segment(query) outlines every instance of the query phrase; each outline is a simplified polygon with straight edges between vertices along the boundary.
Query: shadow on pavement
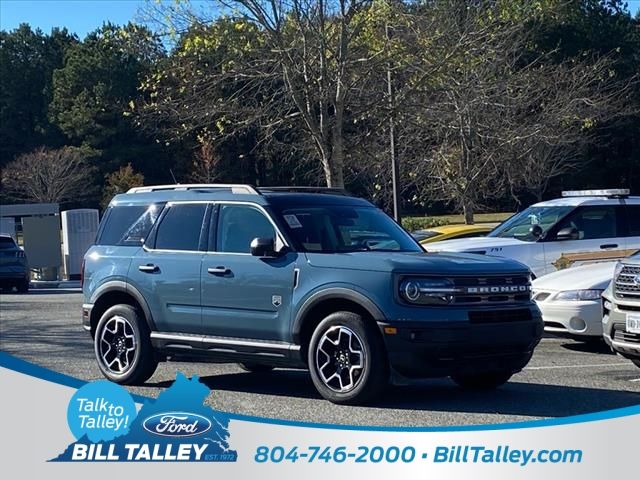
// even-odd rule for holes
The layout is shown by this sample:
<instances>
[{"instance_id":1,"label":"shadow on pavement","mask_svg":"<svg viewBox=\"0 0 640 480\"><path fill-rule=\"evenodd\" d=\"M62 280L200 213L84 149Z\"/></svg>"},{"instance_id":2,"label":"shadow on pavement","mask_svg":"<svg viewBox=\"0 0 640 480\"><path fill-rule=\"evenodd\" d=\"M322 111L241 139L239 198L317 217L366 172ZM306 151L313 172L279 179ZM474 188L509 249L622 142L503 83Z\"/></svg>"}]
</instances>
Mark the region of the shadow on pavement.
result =
<instances>
[{"instance_id":1,"label":"shadow on pavement","mask_svg":"<svg viewBox=\"0 0 640 480\"><path fill-rule=\"evenodd\" d=\"M475 392L463 390L447 380L438 379L431 381L422 381L419 385L390 387L379 401L367 406L382 409L417 410L449 412L488 413L537 417L561 417L595 412L640 404L640 394L632 392L580 387L512 382L494 391L484 392ZM264 374L242 373L200 377L200 380L212 390L236 391L264 395L287 396L312 399L320 399L307 372L291 370L277 370ZM173 383L168 381L146 386L168 387Z\"/></svg>"},{"instance_id":2,"label":"shadow on pavement","mask_svg":"<svg viewBox=\"0 0 640 480\"><path fill-rule=\"evenodd\" d=\"M608 347L604 341L593 341L589 342L579 342L563 343L561 346L566 349L575 352L592 353L610 355L615 355L611 350L609 346Z\"/></svg>"}]
</instances>

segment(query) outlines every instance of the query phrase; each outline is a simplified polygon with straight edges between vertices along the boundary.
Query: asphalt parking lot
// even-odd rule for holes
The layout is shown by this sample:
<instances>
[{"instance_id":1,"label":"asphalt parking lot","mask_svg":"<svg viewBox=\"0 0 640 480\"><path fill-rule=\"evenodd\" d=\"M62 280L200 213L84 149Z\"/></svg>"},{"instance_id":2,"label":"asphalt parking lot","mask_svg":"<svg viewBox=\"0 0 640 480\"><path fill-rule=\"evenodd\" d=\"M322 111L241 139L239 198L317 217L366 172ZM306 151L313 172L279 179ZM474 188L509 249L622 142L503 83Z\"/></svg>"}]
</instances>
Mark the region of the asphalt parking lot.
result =
<instances>
[{"instance_id":1,"label":"asphalt parking lot","mask_svg":"<svg viewBox=\"0 0 640 480\"><path fill-rule=\"evenodd\" d=\"M464 392L448 380L428 380L416 385L391 388L376 404L365 407L336 406L320 398L305 371L277 370L267 374L246 373L233 364L187 363L163 363L145 386L129 388L133 392L153 398L169 385L178 370L189 376L196 375L213 391L206 402L222 411L291 420L343 424L400 426L438 426L510 422L580 414L640 404L640 370L627 360L609 353L604 346L596 347L561 339L544 338L527 369L514 377L510 383L496 391L475 393ZM71 290L33 290L28 295L0 294L0 350L53 370L86 380L103 379L95 363L90 337L80 326L81 293Z\"/></svg>"}]
</instances>

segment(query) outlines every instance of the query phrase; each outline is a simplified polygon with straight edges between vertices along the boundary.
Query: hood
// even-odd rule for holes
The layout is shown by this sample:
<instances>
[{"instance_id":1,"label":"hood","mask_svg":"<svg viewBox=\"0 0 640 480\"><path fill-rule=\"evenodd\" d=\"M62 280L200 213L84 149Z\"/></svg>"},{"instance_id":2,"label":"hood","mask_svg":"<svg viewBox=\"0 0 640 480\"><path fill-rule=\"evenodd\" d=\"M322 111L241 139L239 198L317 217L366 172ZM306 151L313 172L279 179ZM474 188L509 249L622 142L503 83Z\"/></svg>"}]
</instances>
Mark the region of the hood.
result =
<instances>
[{"instance_id":1,"label":"hood","mask_svg":"<svg viewBox=\"0 0 640 480\"><path fill-rule=\"evenodd\" d=\"M528 273L529 269L524 265L518 262L507 258L470 254L408 252L382 252L369 251L361 252L330 254L305 253L310 266L338 269L406 273L418 273L444 275L467 275L516 274Z\"/></svg>"},{"instance_id":2,"label":"hood","mask_svg":"<svg viewBox=\"0 0 640 480\"><path fill-rule=\"evenodd\" d=\"M500 247L527 244L531 242L526 242L512 238L490 237L472 237L462 239L446 240L437 242L433 242L425 246L426 250L431 252L448 251L467 252L482 251L492 247Z\"/></svg>"},{"instance_id":3,"label":"hood","mask_svg":"<svg viewBox=\"0 0 640 480\"><path fill-rule=\"evenodd\" d=\"M614 271L617 262L602 262L574 267L558 271L541 277L533 281L532 286L534 290L560 291L573 290L582 290L595 289L604 290L613 279Z\"/></svg>"}]
</instances>

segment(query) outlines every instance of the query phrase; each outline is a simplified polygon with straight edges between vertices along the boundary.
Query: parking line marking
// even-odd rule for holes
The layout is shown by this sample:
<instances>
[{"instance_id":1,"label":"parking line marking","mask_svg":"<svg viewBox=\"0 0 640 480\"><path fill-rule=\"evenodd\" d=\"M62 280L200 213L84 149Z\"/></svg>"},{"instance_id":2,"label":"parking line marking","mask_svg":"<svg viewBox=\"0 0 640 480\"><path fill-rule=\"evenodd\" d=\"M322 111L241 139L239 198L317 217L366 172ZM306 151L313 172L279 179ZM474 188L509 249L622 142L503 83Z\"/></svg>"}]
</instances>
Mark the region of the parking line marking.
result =
<instances>
[{"instance_id":1,"label":"parking line marking","mask_svg":"<svg viewBox=\"0 0 640 480\"><path fill-rule=\"evenodd\" d=\"M638 378L629 380L631 382L639 382L640 380L640 378Z\"/></svg>"},{"instance_id":2,"label":"parking line marking","mask_svg":"<svg viewBox=\"0 0 640 480\"><path fill-rule=\"evenodd\" d=\"M531 367L527 367L523 370L540 370L551 369L574 368L587 368L604 367L625 366L629 366L633 365L629 362L625 363L600 364L583 365L585 364L576 365L556 366L545 366Z\"/></svg>"}]
</instances>

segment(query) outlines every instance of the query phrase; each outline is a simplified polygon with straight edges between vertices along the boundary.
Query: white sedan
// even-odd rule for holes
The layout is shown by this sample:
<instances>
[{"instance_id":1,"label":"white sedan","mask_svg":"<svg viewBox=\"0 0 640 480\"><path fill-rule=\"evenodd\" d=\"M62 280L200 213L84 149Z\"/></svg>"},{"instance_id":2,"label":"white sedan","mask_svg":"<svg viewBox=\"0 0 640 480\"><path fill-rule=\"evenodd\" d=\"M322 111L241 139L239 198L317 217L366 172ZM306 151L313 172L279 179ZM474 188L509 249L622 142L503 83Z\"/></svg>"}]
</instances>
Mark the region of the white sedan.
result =
<instances>
[{"instance_id":1,"label":"white sedan","mask_svg":"<svg viewBox=\"0 0 640 480\"><path fill-rule=\"evenodd\" d=\"M602 304L601 295L613 278L616 262L606 262L579 266L555 272L537 279L532 282L533 297L541 310L546 332L556 335L585 340L602 337Z\"/></svg>"}]
</instances>

